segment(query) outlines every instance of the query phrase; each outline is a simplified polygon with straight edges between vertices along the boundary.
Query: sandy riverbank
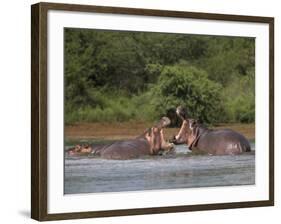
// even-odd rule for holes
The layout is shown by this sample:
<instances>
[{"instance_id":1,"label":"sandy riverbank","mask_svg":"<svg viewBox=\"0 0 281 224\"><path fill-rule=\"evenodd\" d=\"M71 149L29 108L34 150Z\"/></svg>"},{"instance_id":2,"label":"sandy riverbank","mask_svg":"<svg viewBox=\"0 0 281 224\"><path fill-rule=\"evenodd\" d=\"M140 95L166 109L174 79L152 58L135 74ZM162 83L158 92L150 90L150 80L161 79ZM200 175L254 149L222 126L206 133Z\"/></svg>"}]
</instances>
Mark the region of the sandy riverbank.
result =
<instances>
[{"instance_id":1,"label":"sandy riverbank","mask_svg":"<svg viewBox=\"0 0 281 224\"><path fill-rule=\"evenodd\" d=\"M70 125L65 126L65 136L68 140L83 139L100 139L109 140L128 139L133 138L143 133L147 128L152 126L152 123L138 122L125 122L121 123L81 123ZM220 129L229 128L239 132L249 139L255 139L255 124L236 124L238 123L232 124L219 124L212 128L216 129ZM179 128L166 128L164 132L165 134L165 138L169 139L179 131Z\"/></svg>"}]
</instances>

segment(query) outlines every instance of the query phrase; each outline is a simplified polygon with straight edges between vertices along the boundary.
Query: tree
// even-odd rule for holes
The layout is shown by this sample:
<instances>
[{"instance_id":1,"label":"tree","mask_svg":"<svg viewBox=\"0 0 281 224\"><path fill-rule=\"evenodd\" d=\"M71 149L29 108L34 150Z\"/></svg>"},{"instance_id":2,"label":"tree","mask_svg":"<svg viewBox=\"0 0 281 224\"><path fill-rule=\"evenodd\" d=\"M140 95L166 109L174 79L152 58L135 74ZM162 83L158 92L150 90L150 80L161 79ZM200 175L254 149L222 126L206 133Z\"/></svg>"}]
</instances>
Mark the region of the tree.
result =
<instances>
[{"instance_id":1,"label":"tree","mask_svg":"<svg viewBox=\"0 0 281 224\"><path fill-rule=\"evenodd\" d=\"M154 100L155 109L159 114L165 114L168 109L181 105L186 106L191 117L197 118L204 122L211 123L219 120L219 116L223 111L220 92L222 89L221 85L209 80L206 72L191 66L187 66L183 64L177 64L179 65L165 66L161 73L158 81L154 87L151 90L154 95Z\"/></svg>"}]
</instances>

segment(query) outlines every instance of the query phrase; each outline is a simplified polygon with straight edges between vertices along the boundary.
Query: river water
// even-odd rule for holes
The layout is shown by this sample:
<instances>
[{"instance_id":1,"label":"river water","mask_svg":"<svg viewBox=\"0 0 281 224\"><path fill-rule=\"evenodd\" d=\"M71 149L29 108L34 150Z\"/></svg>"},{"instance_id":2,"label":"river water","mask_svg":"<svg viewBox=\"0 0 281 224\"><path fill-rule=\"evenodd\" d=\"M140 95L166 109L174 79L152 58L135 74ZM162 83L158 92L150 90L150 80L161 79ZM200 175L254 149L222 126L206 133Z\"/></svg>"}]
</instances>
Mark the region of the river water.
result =
<instances>
[{"instance_id":1,"label":"river water","mask_svg":"<svg viewBox=\"0 0 281 224\"><path fill-rule=\"evenodd\" d=\"M193 155L185 145L176 146L176 152L174 155L154 156L149 156L144 158L128 160L107 160L99 158L89 157L65 157L65 166L64 189L64 194L87 193L111 192L165 189L188 188L239 185L250 185L255 184L255 146L253 141L251 144L252 152L239 155L223 156Z\"/></svg>"}]
</instances>

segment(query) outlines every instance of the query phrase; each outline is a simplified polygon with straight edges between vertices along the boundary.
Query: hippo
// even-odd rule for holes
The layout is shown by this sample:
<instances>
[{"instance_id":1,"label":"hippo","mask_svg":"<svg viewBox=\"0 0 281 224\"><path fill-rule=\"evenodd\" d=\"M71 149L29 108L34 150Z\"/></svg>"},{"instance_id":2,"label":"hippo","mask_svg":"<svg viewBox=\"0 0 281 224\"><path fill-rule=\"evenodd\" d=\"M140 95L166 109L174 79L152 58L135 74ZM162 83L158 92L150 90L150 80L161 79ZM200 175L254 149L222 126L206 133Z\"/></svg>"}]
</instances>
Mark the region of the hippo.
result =
<instances>
[{"instance_id":1,"label":"hippo","mask_svg":"<svg viewBox=\"0 0 281 224\"><path fill-rule=\"evenodd\" d=\"M250 145L247 139L241 134L237 132L230 129L213 130L206 127L194 119L184 119L181 127L179 132L170 142L177 144L187 144L190 150L200 152L206 153L210 155L231 155L238 154L251 151Z\"/></svg>"},{"instance_id":2,"label":"hippo","mask_svg":"<svg viewBox=\"0 0 281 224\"><path fill-rule=\"evenodd\" d=\"M75 147L68 150L69 155L87 155L99 156L105 159L114 159L119 160L132 159L148 155L158 155L162 153L165 153L174 151L174 144L165 141L163 133L163 128L170 124L170 119L164 116L157 124L150 128L146 130L143 134L139 136L134 139L128 140L124 140L116 141L110 144L100 145L76 145Z\"/></svg>"}]
</instances>

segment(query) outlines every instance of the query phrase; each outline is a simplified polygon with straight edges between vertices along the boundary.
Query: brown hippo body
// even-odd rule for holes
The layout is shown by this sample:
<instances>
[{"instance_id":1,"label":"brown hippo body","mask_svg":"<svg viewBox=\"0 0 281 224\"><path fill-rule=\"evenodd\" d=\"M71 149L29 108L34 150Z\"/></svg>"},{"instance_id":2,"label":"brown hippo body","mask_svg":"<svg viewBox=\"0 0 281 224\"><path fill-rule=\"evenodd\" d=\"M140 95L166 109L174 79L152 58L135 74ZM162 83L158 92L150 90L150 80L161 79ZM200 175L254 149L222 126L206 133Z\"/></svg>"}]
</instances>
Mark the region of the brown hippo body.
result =
<instances>
[{"instance_id":1,"label":"brown hippo body","mask_svg":"<svg viewBox=\"0 0 281 224\"><path fill-rule=\"evenodd\" d=\"M200 124L194 119L187 119L183 121L182 126L178 135L174 138L172 142L176 144L182 144L186 143L190 149L190 150L195 151L201 151L213 155L224 155L239 154L245 152L251 151L250 145L247 139L241 134L237 132L230 129L226 129L216 130L209 129Z\"/></svg>"},{"instance_id":2,"label":"brown hippo body","mask_svg":"<svg viewBox=\"0 0 281 224\"><path fill-rule=\"evenodd\" d=\"M166 142L164 138L163 132L163 128L170 124L170 120L164 116L159 123L151 128L147 129L142 135L134 139L128 140L124 140L116 141L112 143L98 146L96 145L88 146L90 145L83 145L85 146L78 145L73 148L68 150L68 155L80 155L82 154L98 156L105 159L119 159L121 160L137 158L141 156L152 155L158 155L164 151L168 152L174 150L173 144Z\"/></svg>"},{"instance_id":3,"label":"brown hippo body","mask_svg":"<svg viewBox=\"0 0 281 224\"><path fill-rule=\"evenodd\" d=\"M101 156L102 158L107 159L130 159L137 158L141 156L149 155L151 154L149 142L144 138L136 138L138 139L127 140L114 142L114 143L100 147L100 146L96 148L93 145L93 150L92 154Z\"/></svg>"},{"instance_id":4,"label":"brown hippo body","mask_svg":"<svg viewBox=\"0 0 281 224\"><path fill-rule=\"evenodd\" d=\"M206 153L214 155L237 154L244 152L250 151L250 145L247 139L242 135L241 134L230 129L214 130L205 129L201 131L201 137L200 135L198 139L192 146L192 148L196 150L197 149Z\"/></svg>"}]
</instances>

